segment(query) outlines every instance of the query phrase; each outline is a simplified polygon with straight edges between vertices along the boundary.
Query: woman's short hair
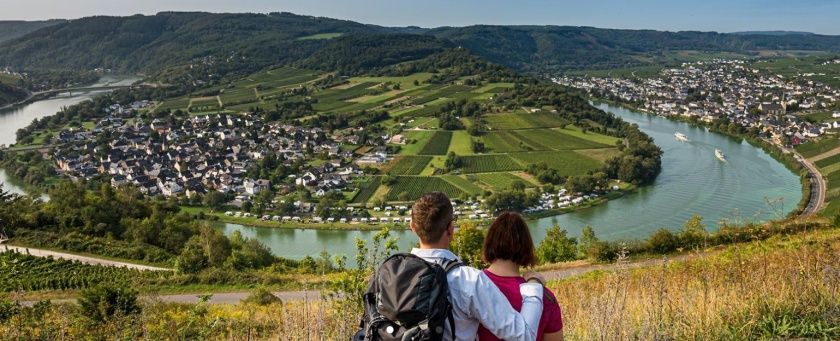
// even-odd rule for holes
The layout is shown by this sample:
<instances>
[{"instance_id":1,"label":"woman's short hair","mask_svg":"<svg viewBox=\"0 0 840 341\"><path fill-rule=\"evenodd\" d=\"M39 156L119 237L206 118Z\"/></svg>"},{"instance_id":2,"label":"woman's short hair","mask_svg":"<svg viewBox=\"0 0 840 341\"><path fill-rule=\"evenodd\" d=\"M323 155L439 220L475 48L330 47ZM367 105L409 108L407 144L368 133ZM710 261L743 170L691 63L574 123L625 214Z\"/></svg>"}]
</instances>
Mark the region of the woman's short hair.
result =
<instances>
[{"instance_id":1,"label":"woman's short hair","mask_svg":"<svg viewBox=\"0 0 840 341\"><path fill-rule=\"evenodd\" d=\"M494 221L489 229L485 238L482 253L482 257L486 263L491 263L496 260L506 260L511 261L521 266L530 266L538 264L533 241L527 224L522 216L518 213L509 211L501 213Z\"/></svg>"}]
</instances>

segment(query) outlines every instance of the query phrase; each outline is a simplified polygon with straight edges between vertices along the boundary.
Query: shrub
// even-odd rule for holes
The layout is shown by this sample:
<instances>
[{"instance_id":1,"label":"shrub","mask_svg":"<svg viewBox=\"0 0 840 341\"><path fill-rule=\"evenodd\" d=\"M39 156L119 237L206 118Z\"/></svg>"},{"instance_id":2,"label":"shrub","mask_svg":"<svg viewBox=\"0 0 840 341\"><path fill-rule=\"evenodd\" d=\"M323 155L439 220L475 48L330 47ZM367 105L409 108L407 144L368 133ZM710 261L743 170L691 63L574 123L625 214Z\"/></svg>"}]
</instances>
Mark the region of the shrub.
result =
<instances>
[{"instance_id":1,"label":"shrub","mask_svg":"<svg viewBox=\"0 0 840 341\"><path fill-rule=\"evenodd\" d=\"M647 244L647 248L650 252L657 253L667 253L676 250L679 245L679 240L673 233L666 229L659 229L648 239Z\"/></svg>"},{"instance_id":2,"label":"shrub","mask_svg":"<svg viewBox=\"0 0 840 341\"><path fill-rule=\"evenodd\" d=\"M82 292L79 301L83 314L87 317L98 322L104 322L115 316L125 316L140 313L141 309L137 301L137 295L135 291L124 288L116 288L104 286L86 290Z\"/></svg>"},{"instance_id":3,"label":"shrub","mask_svg":"<svg viewBox=\"0 0 840 341\"><path fill-rule=\"evenodd\" d=\"M269 291L264 288L258 288L250 293L248 297L243 300L243 303L248 303L255 304L261 306L265 306L278 303L282 303L282 300Z\"/></svg>"},{"instance_id":4,"label":"shrub","mask_svg":"<svg viewBox=\"0 0 840 341\"><path fill-rule=\"evenodd\" d=\"M589 257L597 261L602 262L612 262L618 259L620 248L617 243L612 243L604 241L595 241L590 244L589 251Z\"/></svg>"},{"instance_id":5,"label":"shrub","mask_svg":"<svg viewBox=\"0 0 840 341\"><path fill-rule=\"evenodd\" d=\"M9 301L0 299L0 322L4 322L9 319L13 316L19 313L20 309L20 305L14 302Z\"/></svg>"}]
</instances>

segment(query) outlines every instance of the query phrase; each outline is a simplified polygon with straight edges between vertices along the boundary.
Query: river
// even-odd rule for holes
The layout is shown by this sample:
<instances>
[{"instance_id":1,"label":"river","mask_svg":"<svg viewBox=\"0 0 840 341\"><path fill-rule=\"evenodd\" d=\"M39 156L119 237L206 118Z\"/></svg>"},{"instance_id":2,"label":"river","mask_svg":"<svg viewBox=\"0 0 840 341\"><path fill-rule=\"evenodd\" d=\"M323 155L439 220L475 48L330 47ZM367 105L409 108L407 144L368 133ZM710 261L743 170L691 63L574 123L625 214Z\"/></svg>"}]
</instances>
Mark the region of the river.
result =
<instances>
[{"instance_id":1,"label":"river","mask_svg":"<svg viewBox=\"0 0 840 341\"><path fill-rule=\"evenodd\" d=\"M598 105L600 109L610 112L629 122L638 124L641 130L653 138L664 152L662 160L663 170L652 185L644 187L623 197L594 207L530 222L534 240L538 242L544 237L546 230L556 224L567 230L570 236L579 236L584 226L592 226L599 238L611 240L645 238L660 227L676 231L694 214L701 215L709 230L716 230L718 222L725 219L737 223L764 221L781 217L793 210L801 199L801 187L798 176L760 149L742 141L698 127L609 105ZM355 253L355 238L370 240L375 231L338 231L290 230L250 227L227 223L222 229L228 234L238 230L246 237L258 238L280 256L298 258L308 255L316 255L323 250L336 254L347 255L350 259ZM396 231L392 234L399 238L400 250L409 250L418 240L410 231ZM720 148L727 155L728 161L722 162L714 157L714 148ZM686 135L691 142L679 142L673 136L678 130Z\"/></svg>"},{"instance_id":2,"label":"river","mask_svg":"<svg viewBox=\"0 0 840 341\"><path fill-rule=\"evenodd\" d=\"M64 108L90 99L99 94L105 93L111 90L98 90L96 91L75 91L71 94L67 93L61 93L47 99L25 104L0 109L0 145L10 145L16 143L16 133L18 129L28 126L35 119L53 115ZM103 77L90 87L105 86L129 85L140 79L132 76L109 76ZM24 189L9 180L7 174L4 170L0 170L0 182L4 189L17 193L24 193Z\"/></svg>"}]
</instances>

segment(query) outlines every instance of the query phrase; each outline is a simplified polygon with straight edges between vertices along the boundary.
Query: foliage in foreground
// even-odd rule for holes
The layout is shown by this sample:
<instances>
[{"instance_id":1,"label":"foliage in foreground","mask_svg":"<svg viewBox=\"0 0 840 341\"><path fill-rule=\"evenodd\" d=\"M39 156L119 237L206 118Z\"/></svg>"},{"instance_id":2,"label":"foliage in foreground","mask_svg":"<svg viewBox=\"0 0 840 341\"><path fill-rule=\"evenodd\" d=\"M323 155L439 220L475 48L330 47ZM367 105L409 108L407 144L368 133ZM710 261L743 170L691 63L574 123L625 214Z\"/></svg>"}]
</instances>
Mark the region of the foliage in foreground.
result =
<instances>
[{"instance_id":1,"label":"foliage in foreground","mask_svg":"<svg viewBox=\"0 0 840 341\"><path fill-rule=\"evenodd\" d=\"M684 261L667 262L641 269L630 269L624 257L619 260L617 271L591 273L551 283L563 310L566 338L573 340L608 339L748 339L803 338L832 339L840 338L840 248L840 230L827 230L731 246L721 251L695 255ZM356 330L360 311L349 301L331 295L320 301L313 291L305 300L284 302L272 299L234 305L142 303L140 312L128 317L117 314L103 322L97 322L76 305L39 303L32 307L21 307L0 299L0 334L22 339L81 338L104 339L124 338L169 339L345 339ZM366 271L360 270L358 278L348 278L346 290L334 286L333 293L350 293ZM387 247L374 246L369 249L365 245L359 254L363 257L387 253Z\"/></svg>"}]
</instances>

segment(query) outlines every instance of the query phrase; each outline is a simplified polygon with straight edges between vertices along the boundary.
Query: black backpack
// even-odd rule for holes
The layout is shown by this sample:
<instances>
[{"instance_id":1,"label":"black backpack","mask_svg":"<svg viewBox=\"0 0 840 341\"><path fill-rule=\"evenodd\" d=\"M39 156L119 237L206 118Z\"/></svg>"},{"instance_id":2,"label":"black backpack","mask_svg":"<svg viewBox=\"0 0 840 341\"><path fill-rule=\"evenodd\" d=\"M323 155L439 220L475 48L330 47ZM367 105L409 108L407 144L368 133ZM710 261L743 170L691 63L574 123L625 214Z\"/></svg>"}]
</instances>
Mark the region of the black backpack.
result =
<instances>
[{"instance_id":1,"label":"black backpack","mask_svg":"<svg viewBox=\"0 0 840 341\"><path fill-rule=\"evenodd\" d=\"M363 298L365 312L360 326L361 330L353 337L353 341L390 341L394 340L407 341L436 341L443 340L445 325L448 321L454 341L454 321L446 276L449 271L461 265L459 261L449 260L442 265L428 262L417 256L410 254L401 253L392 256L385 260L371 280L367 291Z\"/></svg>"}]
</instances>

